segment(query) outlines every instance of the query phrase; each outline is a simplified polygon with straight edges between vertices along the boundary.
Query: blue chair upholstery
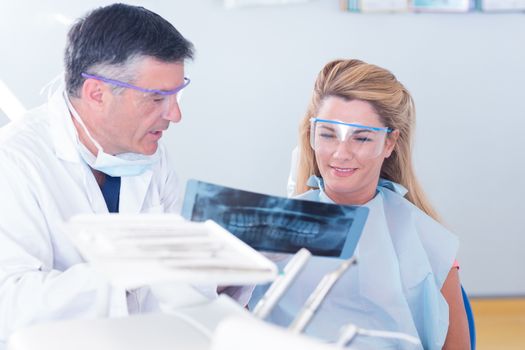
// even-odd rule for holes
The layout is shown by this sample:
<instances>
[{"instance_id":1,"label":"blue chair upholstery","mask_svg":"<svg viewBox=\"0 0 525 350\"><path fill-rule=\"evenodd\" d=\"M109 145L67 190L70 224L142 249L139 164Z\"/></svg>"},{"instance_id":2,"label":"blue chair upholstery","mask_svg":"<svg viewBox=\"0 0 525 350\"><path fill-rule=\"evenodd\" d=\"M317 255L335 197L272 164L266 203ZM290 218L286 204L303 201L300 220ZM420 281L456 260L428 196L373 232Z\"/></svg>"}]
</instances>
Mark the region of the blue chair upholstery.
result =
<instances>
[{"instance_id":1,"label":"blue chair upholstery","mask_svg":"<svg viewBox=\"0 0 525 350\"><path fill-rule=\"evenodd\" d=\"M461 287L462 295L466 313L468 321L470 338L471 348L471 350L475 350L476 346L476 333L475 328L474 317L468 297L462 285Z\"/></svg>"}]
</instances>

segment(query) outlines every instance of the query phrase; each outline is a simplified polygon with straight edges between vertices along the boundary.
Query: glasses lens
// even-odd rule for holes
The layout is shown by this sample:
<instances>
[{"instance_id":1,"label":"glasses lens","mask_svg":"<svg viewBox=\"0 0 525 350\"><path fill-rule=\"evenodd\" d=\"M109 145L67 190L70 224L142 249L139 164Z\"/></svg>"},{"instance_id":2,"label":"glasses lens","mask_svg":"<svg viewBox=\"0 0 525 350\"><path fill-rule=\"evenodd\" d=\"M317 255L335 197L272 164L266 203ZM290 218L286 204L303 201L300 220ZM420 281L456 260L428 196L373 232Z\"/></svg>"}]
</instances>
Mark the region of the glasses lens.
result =
<instances>
[{"instance_id":1,"label":"glasses lens","mask_svg":"<svg viewBox=\"0 0 525 350\"><path fill-rule=\"evenodd\" d=\"M144 93L136 99L136 107L145 113L151 113L156 111L162 116L169 114L180 103L181 97L181 90L175 94L169 95L165 95L154 93Z\"/></svg>"},{"instance_id":2,"label":"glasses lens","mask_svg":"<svg viewBox=\"0 0 525 350\"><path fill-rule=\"evenodd\" d=\"M386 135L385 131L372 130L366 127L361 127L329 122L315 121L311 125L311 145L314 150L318 152L332 153L339 149L340 145L343 144L344 148L343 150L360 159L368 159L377 157L381 152L383 148Z\"/></svg>"}]
</instances>

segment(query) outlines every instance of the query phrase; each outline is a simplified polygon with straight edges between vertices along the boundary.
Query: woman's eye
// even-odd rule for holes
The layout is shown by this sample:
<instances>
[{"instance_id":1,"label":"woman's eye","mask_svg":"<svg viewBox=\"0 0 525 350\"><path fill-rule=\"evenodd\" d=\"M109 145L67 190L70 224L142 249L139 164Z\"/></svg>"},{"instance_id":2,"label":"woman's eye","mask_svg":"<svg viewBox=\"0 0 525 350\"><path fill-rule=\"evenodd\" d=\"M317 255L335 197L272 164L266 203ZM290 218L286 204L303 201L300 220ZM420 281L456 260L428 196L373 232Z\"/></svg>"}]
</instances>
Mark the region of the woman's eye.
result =
<instances>
[{"instance_id":1,"label":"woman's eye","mask_svg":"<svg viewBox=\"0 0 525 350\"><path fill-rule=\"evenodd\" d=\"M369 137L362 136L360 137L354 137L353 139L358 142L372 142L373 140L373 139Z\"/></svg>"},{"instance_id":2,"label":"woman's eye","mask_svg":"<svg viewBox=\"0 0 525 350\"><path fill-rule=\"evenodd\" d=\"M322 138L328 139L332 139L335 138L335 135L330 133L321 133L318 135Z\"/></svg>"}]
</instances>

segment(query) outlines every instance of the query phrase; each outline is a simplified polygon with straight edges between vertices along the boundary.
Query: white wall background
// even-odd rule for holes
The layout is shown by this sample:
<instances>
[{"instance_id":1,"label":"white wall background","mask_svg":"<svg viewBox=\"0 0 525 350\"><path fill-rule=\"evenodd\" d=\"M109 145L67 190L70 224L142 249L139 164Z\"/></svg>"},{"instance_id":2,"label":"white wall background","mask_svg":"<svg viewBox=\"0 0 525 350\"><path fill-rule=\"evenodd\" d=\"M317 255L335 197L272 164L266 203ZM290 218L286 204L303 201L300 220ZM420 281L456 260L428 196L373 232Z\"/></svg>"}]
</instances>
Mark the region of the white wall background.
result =
<instances>
[{"instance_id":1,"label":"white wall background","mask_svg":"<svg viewBox=\"0 0 525 350\"><path fill-rule=\"evenodd\" d=\"M525 14L354 14L338 12L338 0L320 0L300 5L248 8L227 10L221 0L171 1L133 1L154 10L172 22L197 48L196 60L186 68L193 82L184 94L182 123L171 128L165 138L172 151L181 179L194 178L255 191L284 195L290 160L290 153L297 141L297 125L305 110L316 74L327 61L336 58L357 58L386 67L394 72L413 94L418 110L418 123L415 161L418 174L430 197L449 227L460 237L462 244L459 257L463 285L473 295L508 295L525 294L525 206L522 201L525 196L525 110ZM28 108L35 106L46 100L39 92L41 87L60 72L68 19L77 18L93 7L109 3L105 1L30 0L17 2L2 0L0 4L0 77ZM6 117L0 114L0 126Z\"/></svg>"},{"instance_id":2,"label":"white wall background","mask_svg":"<svg viewBox=\"0 0 525 350\"><path fill-rule=\"evenodd\" d=\"M7 116L0 110L0 126L5 125L9 120Z\"/></svg>"}]
</instances>

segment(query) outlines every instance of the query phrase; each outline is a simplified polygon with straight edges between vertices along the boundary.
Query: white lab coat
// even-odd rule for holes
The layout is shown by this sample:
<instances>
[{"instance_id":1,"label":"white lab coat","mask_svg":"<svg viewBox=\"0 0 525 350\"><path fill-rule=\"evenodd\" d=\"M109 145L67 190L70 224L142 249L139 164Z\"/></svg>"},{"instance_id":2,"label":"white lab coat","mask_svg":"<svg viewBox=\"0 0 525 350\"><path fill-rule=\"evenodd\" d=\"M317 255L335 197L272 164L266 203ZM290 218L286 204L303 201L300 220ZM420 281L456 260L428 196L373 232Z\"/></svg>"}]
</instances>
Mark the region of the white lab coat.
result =
<instances>
[{"instance_id":1,"label":"white lab coat","mask_svg":"<svg viewBox=\"0 0 525 350\"><path fill-rule=\"evenodd\" d=\"M69 318L86 318L124 316L130 313L156 310L158 306L151 294L144 288L126 295L126 291L114 288L88 265L83 260L62 230L62 223L74 215L81 213L108 213L107 208L99 187L89 167L85 164L77 151L77 137L70 115L61 93L57 91L47 104L29 112L22 118L3 127L0 132L0 350L10 333L23 326L42 321ZM120 213L146 213L177 212L179 207L179 184L170 164L164 147L160 145L160 162L140 176L122 177L119 209Z\"/></svg>"}]
</instances>

